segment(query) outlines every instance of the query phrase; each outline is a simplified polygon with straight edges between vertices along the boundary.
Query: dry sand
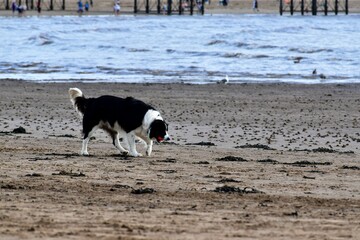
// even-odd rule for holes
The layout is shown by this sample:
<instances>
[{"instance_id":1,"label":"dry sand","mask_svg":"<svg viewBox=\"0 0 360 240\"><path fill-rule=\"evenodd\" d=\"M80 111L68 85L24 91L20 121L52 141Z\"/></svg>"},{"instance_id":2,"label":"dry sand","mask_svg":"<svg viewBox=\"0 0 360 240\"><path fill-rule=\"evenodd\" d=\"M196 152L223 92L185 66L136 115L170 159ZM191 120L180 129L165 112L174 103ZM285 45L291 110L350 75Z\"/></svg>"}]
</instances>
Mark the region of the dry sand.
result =
<instances>
[{"instance_id":1,"label":"dry sand","mask_svg":"<svg viewBox=\"0 0 360 240\"><path fill-rule=\"evenodd\" d=\"M224 7L217 1L212 0L210 3L206 3L205 8L205 14L243 14L247 13L256 14L279 14L279 0L258 0L259 6L259 12L254 12L252 8L253 4L253 0L230 0L228 6ZM66 6L65 4L66 11L61 11L62 4L62 0L54 0L54 11L49 11L50 1L43 1L41 15L77 15L77 0L65 0ZM83 15L113 14L113 8L114 0L93 0L94 4L90 11ZM120 0L121 4L121 14L133 14L134 8L134 0ZM360 0L349 0L349 13L360 13ZM5 7L5 2L0 4L0 16L11 16L13 11L4 11ZM145 12L145 0L138 0L138 5L140 10L140 14ZM150 8L152 12L156 12L157 4L157 0L150 0ZM25 15L36 15L38 14L35 8L26 12ZM344 8L344 0L340 0L340 5L339 12ZM330 5L329 7L329 11L334 8L334 1L328 1ZM300 10L299 5L300 0L296 0L295 3L298 10ZM162 0L161 3L166 3L167 1ZM177 15L177 9L173 14ZM339 15L343 15L345 13L339 13ZM83 0L84 4L87 0ZM284 15L289 14L290 13L284 13ZM287 6L287 11L290 9ZM323 15L321 12L319 15ZM329 15L333 15L330 12ZM177 6L175 6L176 10Z\"/></svg>"},{"instance_id":2,"label":"dry sand","mask_svg":"<svg viewBox=\"0 0 360 240\"><path fill-rule=\"evenodd\" d=\"M78 83L40 84L18 81L0 80L0 239L236 239L360 239L360 192L359 133L360 117L359 113L360 85L307 85L265 84L210 85L154 84L86 84ZM81 121L68 99L67 89L74 86L79 87L88 97L106 94L137 97L155 106L170 124L170 133L173 139L167 144L155 145L152 157L126 158L118 155L108 136L99 130L89 145L90 157L78 156L81 145ZM26 133L12 133L19 126L25 129ZM138 143L138 150L144 152L144 148Z\"/></svg>"}]
</instances>

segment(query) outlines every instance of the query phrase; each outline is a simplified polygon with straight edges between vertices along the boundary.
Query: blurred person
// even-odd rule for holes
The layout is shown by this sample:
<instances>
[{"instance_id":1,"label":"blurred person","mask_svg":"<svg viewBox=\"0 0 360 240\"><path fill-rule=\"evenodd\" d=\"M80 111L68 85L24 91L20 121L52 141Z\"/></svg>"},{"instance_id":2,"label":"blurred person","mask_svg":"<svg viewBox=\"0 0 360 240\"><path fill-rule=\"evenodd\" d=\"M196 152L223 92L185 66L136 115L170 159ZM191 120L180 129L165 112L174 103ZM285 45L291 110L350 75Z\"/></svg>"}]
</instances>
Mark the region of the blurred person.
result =
<instances>
[{"instance_id":1,"label":"blurred person","mask_svg":"<svg viewBox=\"0 0 360 240\"><path fill-rule=\"evenodd\" d=\"M117 0L114 4L114 13L115 15L119 15L121 7L120 6L120 2L118 1Z\"/></svg>"},{"instance_id":2,"label":"blurred person","mask_svg":"<svg viewBox=\"0 0 360 240\"><path fill-rule=\"evenodd\" d=\"M258 6L258 0L253 0L253 9L254 13L256 10L258 12L259 11Z\"/></svg>"}]
</instances>

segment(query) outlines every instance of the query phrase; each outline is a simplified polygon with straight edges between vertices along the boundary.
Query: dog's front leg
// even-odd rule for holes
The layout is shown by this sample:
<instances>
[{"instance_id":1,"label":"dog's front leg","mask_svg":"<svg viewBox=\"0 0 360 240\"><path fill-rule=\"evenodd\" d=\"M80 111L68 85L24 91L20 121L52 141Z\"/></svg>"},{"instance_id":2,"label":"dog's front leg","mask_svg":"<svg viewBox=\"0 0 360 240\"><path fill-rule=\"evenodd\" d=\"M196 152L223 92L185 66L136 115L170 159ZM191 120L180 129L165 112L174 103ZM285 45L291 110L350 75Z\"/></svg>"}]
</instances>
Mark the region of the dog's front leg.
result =
<instances>
[{"instance_id":1,"label":"dog's front leg","mask_svg":"<svg viewBox=\"0 0 360 240\"><path fill-rule=\"evenodd\" d=\"M147 145L146 154L148 156L150 156L152 152L153 141L152 140L148 140L147 142L146 140Z\"/></svg>"},{"instance_id":2,"label":"dog's front leg","mask_svg":"<svg viewBox=\"0 0 360 240\"><path fill-rule=\"evenodd\" d=\"M136 157L142 156L142 154L138 153L136 149L136 142L135 144L136 137L134 133L133 132L129 132L128 134L127 132L127 139L129 147L130 155Z\"/></svg>"},{"instance_id":3,"label":"dog's front leg","mask_svg":"<svg viewBox=\"0 0 360 240\"><path fill-rule=\"evenodd\" d=\"M143 140L146 144L147 149L146 150L146 155L149 156L151 155L152 151L153 141L146 136L147 135L142 134L137 136L139 137L139 138Z\"/></svg>"}]
</instances>

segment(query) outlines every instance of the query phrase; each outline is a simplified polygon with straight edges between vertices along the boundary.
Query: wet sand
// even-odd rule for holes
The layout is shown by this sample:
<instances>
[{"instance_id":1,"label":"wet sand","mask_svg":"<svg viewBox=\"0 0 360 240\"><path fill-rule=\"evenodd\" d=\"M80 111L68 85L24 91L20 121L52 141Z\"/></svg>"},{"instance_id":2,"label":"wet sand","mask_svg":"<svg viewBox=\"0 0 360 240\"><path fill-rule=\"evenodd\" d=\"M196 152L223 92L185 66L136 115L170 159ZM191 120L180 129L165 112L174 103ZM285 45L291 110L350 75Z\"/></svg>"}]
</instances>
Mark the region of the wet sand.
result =
<instances>
[{"instance_id":1,"label":"wet sand","mask_svg":"<svg viewBox=\"0 0 360 240\"><path fill-rule=\"evenodd\" d=\"M360 84L334 85L243 84L233 85L135 84L95 84L74 83L40 84L18 81L0 80L0 87L0 239L9 239L201 239L357 239L360 234L360 196L359 130L360 121L359 108ZM119 156L109 137L99 129L89 146L90 157L78 156L81 146L81 121L71 105L67 93L68 87L78 87L89 97L110 94L124 97L133 96L151 104L158 109L169 123L172 139L169 143L154 145L152 157L129 158ZM144 147L138 144L138 150L144 153Z\"/></svg>"}]
</instances>

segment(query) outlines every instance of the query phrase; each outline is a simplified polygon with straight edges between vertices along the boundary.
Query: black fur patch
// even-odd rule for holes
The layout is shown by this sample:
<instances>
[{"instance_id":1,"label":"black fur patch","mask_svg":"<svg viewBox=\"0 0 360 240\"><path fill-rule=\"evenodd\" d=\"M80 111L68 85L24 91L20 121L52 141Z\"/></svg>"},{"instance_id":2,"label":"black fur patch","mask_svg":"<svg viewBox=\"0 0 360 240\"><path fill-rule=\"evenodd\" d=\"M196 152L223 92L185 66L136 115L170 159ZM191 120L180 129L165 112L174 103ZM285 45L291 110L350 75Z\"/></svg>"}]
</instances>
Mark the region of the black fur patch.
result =
<instances>
[{"instance_id":1,"label":"black fur patch","mask_svg":"<svg viewBox=\"0 0 360 240\"><path fill-rule=\"evenodd\" d=\"M83 114L83 126L84 138L86 138L89 132L101 121L109 123L111 127L114 127L115 122L118 122L122 129L127 133L137 128L142 125L143 119L147 111L151 109L155 110L153 107L139 100L135 99L131 97L123 98L112 96L106 96L108 95L95 98L91 98L87 99L83 98L76 98L76 105ZM110 129L104 129L108 131Z\"/></svg>"}]
</instances>

